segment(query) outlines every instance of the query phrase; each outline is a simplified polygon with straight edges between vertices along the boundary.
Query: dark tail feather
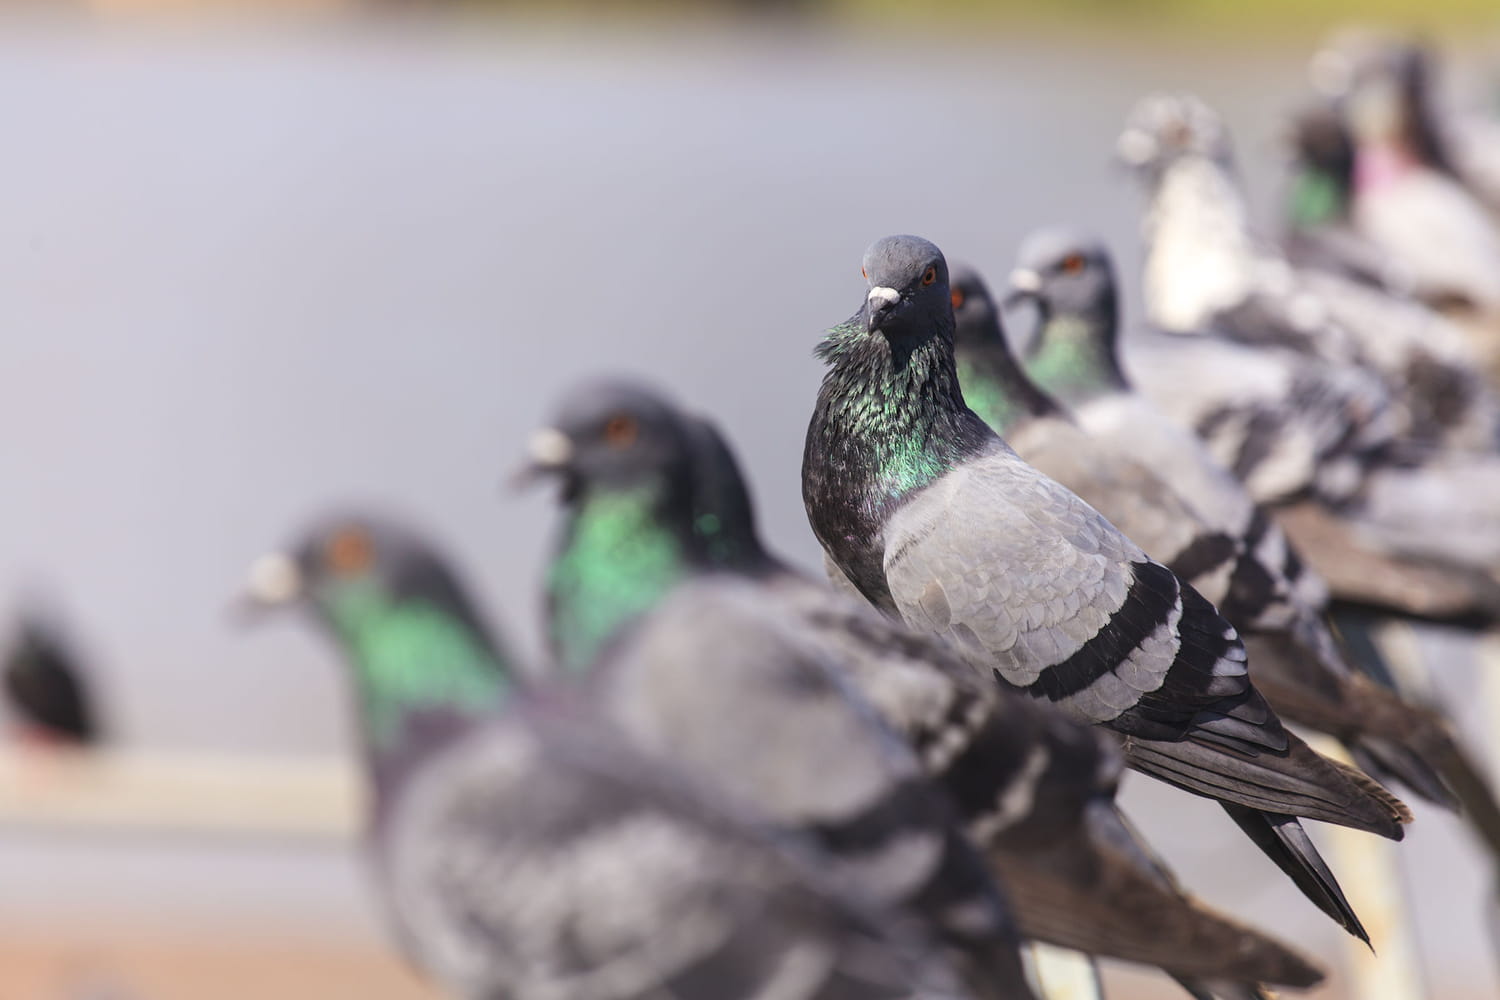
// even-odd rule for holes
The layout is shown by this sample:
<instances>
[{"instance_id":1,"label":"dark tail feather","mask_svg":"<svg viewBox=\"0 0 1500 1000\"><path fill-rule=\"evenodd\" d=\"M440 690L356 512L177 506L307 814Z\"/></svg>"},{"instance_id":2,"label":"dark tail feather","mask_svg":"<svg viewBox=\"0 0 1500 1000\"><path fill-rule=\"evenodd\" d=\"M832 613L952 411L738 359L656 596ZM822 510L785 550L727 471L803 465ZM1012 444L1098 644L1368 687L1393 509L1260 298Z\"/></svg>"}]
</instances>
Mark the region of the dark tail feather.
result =
<instances>
[{"instance_id":1,"label":"dark tail feather","mask_svg":"<svg viewBox=\"0 0 1500 1000\"><path fill-rule=\"evenodd\" d=\"M1222 801L1222 806L1241 829L1298 887L1310 901L1352 935L1369 945L1369 936L1344 895L1335 877L1296 818L1288 815L1264 812Z\"/></svg>"}]
</instances>

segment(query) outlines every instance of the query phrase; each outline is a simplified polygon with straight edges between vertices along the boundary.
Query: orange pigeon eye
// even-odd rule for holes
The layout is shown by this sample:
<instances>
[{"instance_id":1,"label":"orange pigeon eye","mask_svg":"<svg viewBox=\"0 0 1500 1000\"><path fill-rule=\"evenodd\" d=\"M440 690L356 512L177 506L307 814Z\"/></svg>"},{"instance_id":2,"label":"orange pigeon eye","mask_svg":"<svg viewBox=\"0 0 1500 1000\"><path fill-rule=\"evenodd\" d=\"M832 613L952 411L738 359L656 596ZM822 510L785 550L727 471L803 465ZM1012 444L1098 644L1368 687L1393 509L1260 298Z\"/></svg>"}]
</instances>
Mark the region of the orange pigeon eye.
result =
<instances>
[{"instance_id":1,"label":"orange pigeon eye","mask_svg":"<svg viewBox=\"0 0 1500 1000\"><path fill-rule=\"evenodd\" d=\"M930 266L923 274L921 278L921 284L924 286L930 286L936 281L937 275L935 267Z\"/></svg>"},{"instance_id":2,"label":"orange pigeon eye","mask_svg":"<svg viewBox=\"0 0 1500 1000\"><path fill-rule=\"evenodd\" d=\"M957 310L961 308L965 300L964 292L958 288L951 289L951 299L953 308Z\"/></svg>"},{"instance_id":3,"label":"orange pigeon eye","mask_svg":"<svg viewBox=\"0 0 1500 1000\"><path fill-rule=\"evenodd\" d=\"M612 447L619 449L627 448L634 444L638 436L639 430L637 420L625 414L619 414L611 418L606 424L604 430L605 441Z\"/></svg>"},{"instance_id":4,"label":"orange pigeon eye","mask_svg":"<svg viewBox=\"0 0 1500 1000\"><path fill-rule=\"evenodd\" d=\"M1073 253L1063 259L1060 265L1060 269L1065 273L1070 274L1076 274L1082 272L1087 264L1082 254Z\"/></svg>"},{"instance_id":5,"label":"orange pigeon eye","mask_svg":"<svg viewBox=\"0 0 1500 1000\"><path fill-rule=\"evenodd\" d=\"M323 557L326 566L333 573L342 576L353 576L366 572L374 562L374 545L367 532L360 527L350 526L340 530L329 539L324 548Z\"/></svg>"},{"instance_id":6,"label":"orange pigeon eye","mask_svg":"<svg viewBox=\"0 0 1500 1000\"><path fill-rule=\"evenodd\" d=\"M868 276L865 268L862 265L861 270L861 274L862 278L868 280Z\"/></svg>"}]
</instances>

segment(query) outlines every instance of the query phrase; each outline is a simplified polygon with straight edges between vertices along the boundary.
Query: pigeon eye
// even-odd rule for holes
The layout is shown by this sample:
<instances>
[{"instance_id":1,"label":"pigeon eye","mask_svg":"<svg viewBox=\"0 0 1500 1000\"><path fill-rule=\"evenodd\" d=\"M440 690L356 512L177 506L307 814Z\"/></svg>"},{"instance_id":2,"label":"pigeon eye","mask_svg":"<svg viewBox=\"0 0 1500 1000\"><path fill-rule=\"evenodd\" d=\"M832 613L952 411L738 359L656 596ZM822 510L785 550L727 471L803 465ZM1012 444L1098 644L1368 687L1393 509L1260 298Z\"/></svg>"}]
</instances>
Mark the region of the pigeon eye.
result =
<instances>
[{"instance_id":1,"label":"pigeon eye","mask_svg":"<svg viewBox=\"0 0 1500 1000\"><path fill-rule=\"evenodd\" d=\"M1082 272L1085 268L1086 262L1083 256L1075 253L1069 255L1062 260L1059 266L1061 271L1068 274L1077 274Z\"/></svg>"},{"instance_id":2,"label":"pigeon eye","mask_svg":"<svg viewBox=\"0 0 1500 1000\"><path fill-rule=\"evenodd\" d=\"M930 286L936 281L937 275L935 267L930 266L923 274L921 278L921 284L924 286Z\"/></svg>"},{"instance_id":3,"label":"pigeon eye","mask_svg":"<svg viewBox=\"0 0 1500 1000\"><path fill-rule=\"evenodd\" d=\"M323 560L328 569L336 575L352 576L367 572L374 560L374 546L367 532L360 528L351 526L340 530L329 539L323 549Z\"/></svg>"},{"instance_id":4,"label":"pigeon eye","mask_svg":"<svg viewBox=\"0 0 1500 1000\"><path fill-rule=\"evenodd\" d=\"M619 449L627 448L634 444L638 436L639 430L637 421L628 415L620 414L611 418L606 424L603 432L605 440L610 446Z\"/></svg>"},{"instance_id":5,"label":"pigeon eye","mask_svg":"<svg viewBox=\"0 0 1500 1000\"><path fill-rule=\"evenodd\" d=\"M868 280L867 270L862 266L861 269L861 274L862 278Z\"/></svg>"},{"instance_id":6,"label":"pigeon eye","mask_svg":"<svg viewBox=\"0 0 1500 1000\"><path fill-rule=\"evenodd\" d=\"M956 310L961 308L965 300L965 295L962 289L958 288L952 288L951 295L952 307Z\"/></svg>"}]
</instances>

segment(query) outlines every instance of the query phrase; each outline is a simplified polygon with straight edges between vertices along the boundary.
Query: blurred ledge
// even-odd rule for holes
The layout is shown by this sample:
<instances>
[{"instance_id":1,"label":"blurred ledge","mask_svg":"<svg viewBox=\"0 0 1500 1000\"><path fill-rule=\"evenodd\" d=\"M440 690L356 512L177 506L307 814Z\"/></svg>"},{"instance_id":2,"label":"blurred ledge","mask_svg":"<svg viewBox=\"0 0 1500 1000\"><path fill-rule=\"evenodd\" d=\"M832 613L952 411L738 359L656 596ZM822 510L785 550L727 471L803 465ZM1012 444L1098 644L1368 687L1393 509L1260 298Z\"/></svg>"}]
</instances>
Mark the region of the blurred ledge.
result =
<instances>
[{"instance_id":1,"label":"blurred ledge","mask_svg":"<svg viewBox=\"0 0 1500 1000\"><path fill-rule=\"evenodd\" d=\"M0 825L73 829L349 839L357 829L362 794L355 768L343 758L290 758L204 753L159 753L120 751L85 752L0 748Z\"/></svg>"}]
</instances>

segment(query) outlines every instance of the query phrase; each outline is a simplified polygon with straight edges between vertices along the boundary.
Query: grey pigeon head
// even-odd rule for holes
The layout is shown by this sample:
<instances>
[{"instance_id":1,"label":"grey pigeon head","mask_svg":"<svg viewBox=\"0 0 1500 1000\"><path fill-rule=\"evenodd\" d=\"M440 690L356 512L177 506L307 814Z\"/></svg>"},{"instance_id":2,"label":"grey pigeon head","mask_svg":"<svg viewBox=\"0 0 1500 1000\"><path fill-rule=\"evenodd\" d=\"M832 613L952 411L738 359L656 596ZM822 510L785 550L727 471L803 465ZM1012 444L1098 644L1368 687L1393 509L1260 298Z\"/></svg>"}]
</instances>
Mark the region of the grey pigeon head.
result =
<instances>
[{"instance_id":1,"label":"grey pigeon head","mask_svg":"<svg viewBox=\"0 0 1500 1000\"><path fill-rule=\"evenodd\" d=\"M1078 315L1096 318L1114 309L1116 292L1111 258L1103 241L1092 235L1064 227L1052 227L1035 230L1019 246L1015 268L1011 274L1007 302L1030 301L1036 305L1043 319L1061 315Z\"/></svg>"},{"instance_id":2,"label":"grey pigeon head","mask_svg":"<svg viewBox=\"0 0 1500 1000\"><path fill-rule=\"evenodd\" d=\"M260 557L251 568L246 595L248 603L256 609L301 605L326 615L335 604L356 593L371 593L392 602L421 598L445 608L467 612L467 603L435 545L398 520L370 513L349 511L326 515L313 522L289 549Z\"/></svg>"},{"instance_id":3,"label":"grey pigeon head","mask_svg":"<svg viewBox=\"0 0 1500 1000\"><path fill-rule=\"evenodd\" d=\"M691 431L685 418L660 394L643 384L621 379L599 379L577 385L563 395L548 425L534 433L529 448L527 476L553 476L563 480L565 502L593 489L624 489L638 485L683 482L690 473Z\"/></svg>"},{"instance_id":4,"label":"grey pigeon head","mask_svg":"<svg viewBox=\"0 0 1500 1000\"><path fill-rule=\"evenodd\" d=\"M866 329L870 332L881 331L889 337L924 334L951 315L948 267L941 250L931 242L916 236L896 235L877 240L865 253L862 268L869 289L865 306Z\"/></svg>"},{"instance_id":5,"label":"grey pigeon head","mask_svg":"<svg viewBox=\"0 0 1500 1000\"><path fill-rule=\"evenodd\" d=\"M958 264L952 269L950 298L954 312L958 339L962 340L966 334L987 331L998 321L997 305L981 275L973 268L963 264Z\"/></svg>"},{"instance_id":6,"label":"grey pigeon head","mask_svg":"<svg viewBox=\"0 0 1500 1000\"><path fill-rule=\"evenodd\" d=\"M1126 125L1117 141L1116 152L1122 162L1141 173L1149 181L1154 181L1171 165L1186 158L1199 157L1227 166L1233 160L1229 134L1220 116L1199 98L1184 94L1154 94L1142 99L1127 116Z\"/></svg>"}]
</instances>

